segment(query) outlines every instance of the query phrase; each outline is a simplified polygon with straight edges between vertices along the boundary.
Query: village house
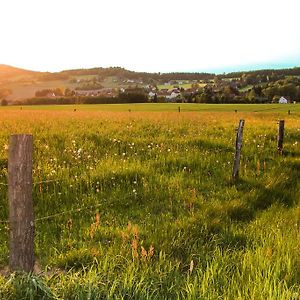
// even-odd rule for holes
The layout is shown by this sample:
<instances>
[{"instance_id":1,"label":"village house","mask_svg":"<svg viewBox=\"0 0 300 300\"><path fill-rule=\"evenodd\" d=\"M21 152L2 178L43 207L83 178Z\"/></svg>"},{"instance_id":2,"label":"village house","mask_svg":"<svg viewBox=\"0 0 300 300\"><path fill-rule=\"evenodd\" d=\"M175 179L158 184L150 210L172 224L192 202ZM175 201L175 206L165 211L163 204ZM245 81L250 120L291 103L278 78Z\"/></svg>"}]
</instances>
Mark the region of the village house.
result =
<instances>
[{"instance_id":1,"label":"village house","mask_svg":"<svg viewBox=\"0 0 300 300\"><path fill-rule=\"evenodd\" d=\"M279 102L281 104L287 104L288 102L288 100L286 98L282 97L280 97Z\"/></svg>"},{"instance_id":2,"label":"village house","mask_svg":"<svg viewBox=\"0 0 300 300\"><path fill-rule=\"evenodd\" d=\"M92 96L90 97L103 96L111 97L115 96L116 93L114 89L110 88L101 88L103 89L89 90L76 90L75 93L76 96Z\"/></svg>"},{"instance_id":3,"label":"village house","mask_svg":"<svg viewBox=\"0 0 300 300\"><path fill-rule=\"evenodd\" d=\"M172 91L172 92L171 94L166 96L166 102L176 102L176 99L180 97L181 96L180 92L176 91Z\"/></svg>"},{"instance_id":4,"label":"village house","mask_svg":"<svg viewBox=\"0 0 300 300\"><path fill-rule=\"evenodd\" d=\"M55 93L54 92L50 92L45 96L48 98L52 98L56 97Z\"/></svg>"},{"instance_id":5,"label":"village house","mask_svg":"<svg viewBox=\"0 0 300 300\"><path fill-rule=\"evenodd\" d=\"M155 92L150 91L148 94L149 99L152 100L153 100L156 94Z\"/></svg>"}]
</instances>

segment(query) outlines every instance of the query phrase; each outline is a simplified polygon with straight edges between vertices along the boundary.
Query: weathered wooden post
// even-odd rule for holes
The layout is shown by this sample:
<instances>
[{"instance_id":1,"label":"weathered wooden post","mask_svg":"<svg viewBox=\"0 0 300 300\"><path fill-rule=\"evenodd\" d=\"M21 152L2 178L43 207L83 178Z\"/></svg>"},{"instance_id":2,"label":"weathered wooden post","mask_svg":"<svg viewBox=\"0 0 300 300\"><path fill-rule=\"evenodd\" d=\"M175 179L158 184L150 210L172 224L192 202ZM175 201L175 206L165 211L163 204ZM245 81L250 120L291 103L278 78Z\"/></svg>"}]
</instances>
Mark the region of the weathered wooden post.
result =
<instances>
[{"instance_id":1,"label":"weathered wooden post","mask_svg":"<svg viewBox=\"0 0 300 300\"><path fill-rule=\"evenodd\" d=\"M10 138L8 168L8 182L9 204L9 226L10 230L9 253L9 266L12 271L22 271L29 272L33 271L34 265L34 219L32 193L32 177L33 155L33 139L32 135L12 135Z\"/></svg>"},{"instance_id":2,"label":"weathered wooden post","mask_svg":"<svg viewBox=\"0 0 300 300\"><path fill-rule=\"evenodd\" d=\"M285 121L283 120L279 120L278 125L279 123L278 128L277 145L278 152L281 154L283 153L283 145L284 131L284 127Z\"/></svg>"},{"instance_id":3,"label":"weathered wooden post","mask_svg":"<svg viewBox=\"0 0 300 300\"><path fill-rule=\"evenodd\" d=\"M290 109L289 111L288 109L288 115L292 114L291 113Z\"/></svg>"},{"instance_id":4,"label":"weathered wooden post","mask_svg":"<svg viewBox=\"0 0 300 300\"><path fill-rule=\"evenodd\" d=\"M178 111L180 114L181 109L179 105L178 107Z\"/></svg>"},{"instance_id":5,"label":"weathered wooden post","mask_svg":"<svg viewBox=\"0 0 300 300\"><path fill-rule=\"evenodd\" d=\"M237 128L236 143L236 148L234 160L233 169L232 179L234 182L238 179L240 162L241 152L242 147L243 131L245 120L240 120L238 130Z\"/></svg>"}]
</instances>

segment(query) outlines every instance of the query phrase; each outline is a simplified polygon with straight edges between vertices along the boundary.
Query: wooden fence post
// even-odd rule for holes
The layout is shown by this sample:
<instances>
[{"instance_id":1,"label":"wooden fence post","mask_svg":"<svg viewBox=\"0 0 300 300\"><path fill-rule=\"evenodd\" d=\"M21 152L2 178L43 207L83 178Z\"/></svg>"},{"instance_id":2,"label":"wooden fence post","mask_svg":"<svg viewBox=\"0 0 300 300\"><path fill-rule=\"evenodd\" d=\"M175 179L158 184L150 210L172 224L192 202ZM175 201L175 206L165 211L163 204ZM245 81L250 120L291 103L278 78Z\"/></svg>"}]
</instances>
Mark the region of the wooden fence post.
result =
<instances>
[{"instance_id":1,"label":"wooden fence post","mask_svg":"<svg viewBox=\"0 0 300 300\"><path fill-rule=\"evenodd\" d=\"M9 264L11 271L22 271L29 272L33 271L35 258L34 257L34 219L32 193L32 176L33 154L33 139L32 135L12 135L10 138L9 150L8 171L9 217L10 238L9 245Z\"/></svg>"},{"instance_id":2,"label":"wooden fence post","mask_svg":"<svg viewBox=\"0 0 300 300\"><path fill-rule=\"evenodd\" d=\"M178 105L178 111L180 114L181 109L180 105L179 107Z\"/></svg>"},{"instance_id":3,"label":"wooden fence post","mask_svg":"<svg viewBox=\"0 0 300 300\"><path fill-rule=\"evenodd\" d=\"M238 179L240 162L241 151L242 147L243 131L245 120L240 120L238 130L237 128L236 143L236 148L234 160L233 171L232 178L234 182Z\"/></svg>"},{"instance_id":4,"label":"wooden fence post","mask_svg":"<svg viewBox=\"0 0 300 300\"><path fill-rule=\"evenodd\" d=\"M279 120L278 124L279 124L278 128L277 145L278 152L281 154L283 153L283 145L284 131L284 127L285 121L283 120Z\"/></svg>"}]
</instances>

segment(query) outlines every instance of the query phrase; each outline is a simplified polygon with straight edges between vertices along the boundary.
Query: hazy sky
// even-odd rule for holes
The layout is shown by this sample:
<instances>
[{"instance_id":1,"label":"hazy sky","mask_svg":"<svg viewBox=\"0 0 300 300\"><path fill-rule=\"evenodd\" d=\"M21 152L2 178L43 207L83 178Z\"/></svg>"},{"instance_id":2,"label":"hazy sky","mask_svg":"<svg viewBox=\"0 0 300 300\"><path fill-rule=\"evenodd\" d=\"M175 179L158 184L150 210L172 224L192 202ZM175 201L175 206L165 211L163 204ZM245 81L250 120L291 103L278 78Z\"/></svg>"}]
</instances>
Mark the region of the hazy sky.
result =
<instances>
[{"instance_id":1,"label":"hazy sky","mask_svg":"<svg viewBox=\"0 0 300 300\"><path fill-rule=\"evenodd\" d=\"M155 0L149 1L138 0L0 0L0 15L0 63L41 71L54 71L73 68L119 66L138 71L162 72L177 71L224 71L250 68L292 66L300 66L300 32L299 28L300 0L215 0L211 1L189 0Z\"/></svg>"}]
</instances>

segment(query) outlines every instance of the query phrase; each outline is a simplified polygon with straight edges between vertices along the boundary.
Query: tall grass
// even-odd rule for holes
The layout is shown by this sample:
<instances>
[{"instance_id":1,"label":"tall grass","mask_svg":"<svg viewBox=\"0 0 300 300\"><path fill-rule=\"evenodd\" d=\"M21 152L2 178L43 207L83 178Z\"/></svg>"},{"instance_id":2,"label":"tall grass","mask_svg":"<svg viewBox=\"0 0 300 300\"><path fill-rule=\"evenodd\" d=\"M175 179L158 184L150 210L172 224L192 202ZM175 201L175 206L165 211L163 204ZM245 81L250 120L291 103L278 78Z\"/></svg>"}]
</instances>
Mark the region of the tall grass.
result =
<instances>
[{"instance_id":1,"label":"tall grass","mask_svg":"<svg viewBox=\"0 0 300 300\"><path fill-rule=\"evenodd\" d=\"M299 219L299 192L300 150L299 146L300 122L296 115L287 115L284 156L278 155L276 149L277 119L283 115L271 113L123 113L10 111L0 111L0 207L0 221L6 221L8 213L7 196L7 149L10 133L32 133L35 139L33 196L36 221L36 254L41 271L38 275L3 274L0 278L0 298L7 299L298 299L300 295ZM233 186L231 179L236 127L240 118L246 119L239 181ZM4 269L8 262L8 225L0 222L0 264Z\"/></svg>"}]
</instances>

